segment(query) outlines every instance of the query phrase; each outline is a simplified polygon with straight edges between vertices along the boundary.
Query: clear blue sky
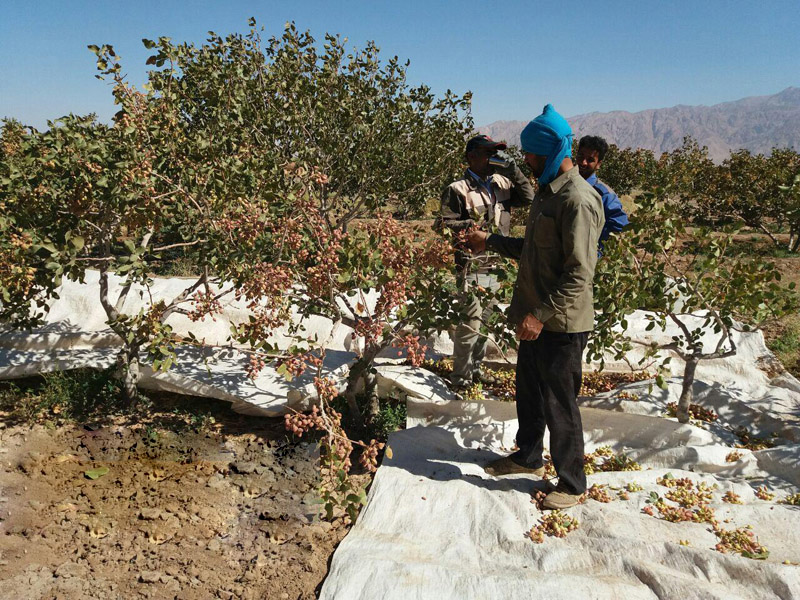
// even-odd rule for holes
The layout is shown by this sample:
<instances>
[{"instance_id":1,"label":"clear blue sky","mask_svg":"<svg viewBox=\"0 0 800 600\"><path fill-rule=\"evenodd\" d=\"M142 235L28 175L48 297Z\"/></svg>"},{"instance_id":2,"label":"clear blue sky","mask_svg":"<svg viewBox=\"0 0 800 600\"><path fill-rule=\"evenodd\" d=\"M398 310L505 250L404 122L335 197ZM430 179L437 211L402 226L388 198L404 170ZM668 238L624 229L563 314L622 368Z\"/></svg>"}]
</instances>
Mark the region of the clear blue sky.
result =
<instances>
[{"instance_id":1,"label":"clear blue sky","mask_svg":"<svg viewBox=\"0 0 800 600\"><path fill-rule=\"evenodd\" d=\"M221 34L247 31L247 17L254 16L270 35L279 34L288 19L320 40L326 31L345 35L353 46L363 47L367 40L376 40L384 55L410 59L409 78L414 83L425 82L435 90L474 91L473 113L477 126L501 119L527 120L537 115L545 103L551 102L566 116L595 111L638 110L682 104L710 104L777 92L789 86L800 86L800 6L797 1L642 0L595 2L384 0L359 1L229 2L163 0L159 2L145 0L108 3L61 0L1 0L0 11L0 114L40 128L50 119L69 113L97 113L105 121L114 111L108 85L95 79L94 59L86 44L111 43L134 83L144 82L146 52L140 38L166 35L177 41L203 42L208 29Z\"/></svg>"}]
</instances>

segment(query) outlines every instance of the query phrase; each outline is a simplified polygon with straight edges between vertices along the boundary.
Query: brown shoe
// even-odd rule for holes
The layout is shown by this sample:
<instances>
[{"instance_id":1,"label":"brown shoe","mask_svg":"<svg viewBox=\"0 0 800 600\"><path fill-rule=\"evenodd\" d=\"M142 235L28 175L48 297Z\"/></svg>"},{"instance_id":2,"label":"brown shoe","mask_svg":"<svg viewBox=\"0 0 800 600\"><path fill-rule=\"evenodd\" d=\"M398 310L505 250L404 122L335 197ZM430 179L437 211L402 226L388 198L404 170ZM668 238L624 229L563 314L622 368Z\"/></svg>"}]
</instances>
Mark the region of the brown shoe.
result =
<instances>
[{"instance_id":1,"label":"brown shoe","mask_svg":"<svg viewBox=\"0 0 800 600\"><path fill-rule=\"evenodd\" d=\"M582 494L571 494L559 485L554 491L548 493L542 504L543 508L554 510L559 510L572 507L578 504L581 500Z\"/></svg>"},{"instance_id":2,"label":"brown shoe","mask_svg":"<svg viewBox=\"0 0 800 600\"><path fill-rule=\"evenodd\" d=\"M544 466L537 468L531 468L520 465L515 462L509 457L504 457L490 463L483 468L487 474L494 476L502 476L512 474L531 474L541 478L544 474L545 470Z\"/></svg>"}]
</instances>

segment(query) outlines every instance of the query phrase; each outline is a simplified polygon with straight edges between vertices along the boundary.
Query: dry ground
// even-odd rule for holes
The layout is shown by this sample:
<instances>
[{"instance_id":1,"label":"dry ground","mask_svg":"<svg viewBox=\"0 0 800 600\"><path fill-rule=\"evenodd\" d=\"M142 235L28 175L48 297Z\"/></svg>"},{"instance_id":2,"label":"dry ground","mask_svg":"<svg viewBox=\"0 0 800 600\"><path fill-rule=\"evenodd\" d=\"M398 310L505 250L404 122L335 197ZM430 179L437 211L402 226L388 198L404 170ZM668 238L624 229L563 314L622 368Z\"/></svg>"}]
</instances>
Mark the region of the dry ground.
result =
<instances>
[{"instance_id":1,"label":"dry ground","mask_svg":"<svg viewBox=\"0 0 800 600\"><path fill-rule=\"evenodd\" d=\"M330 555L348 530L344 524L321 522L315 505L318 467L314 443L295 443L286 437L282 420L236 416L222 403L214 408L215 423L193 428L190 418L156 410L144 424L125 418L110 419L101 424L53 423L30 425L14 423L8 413L0 414L0 598L18 600L22 598L94 599L165 598L206 599L211 598L312 599L327 572ZM86 476L86 471L107 466L108 473L93 480Z\"/></svg>"}]
</instances>

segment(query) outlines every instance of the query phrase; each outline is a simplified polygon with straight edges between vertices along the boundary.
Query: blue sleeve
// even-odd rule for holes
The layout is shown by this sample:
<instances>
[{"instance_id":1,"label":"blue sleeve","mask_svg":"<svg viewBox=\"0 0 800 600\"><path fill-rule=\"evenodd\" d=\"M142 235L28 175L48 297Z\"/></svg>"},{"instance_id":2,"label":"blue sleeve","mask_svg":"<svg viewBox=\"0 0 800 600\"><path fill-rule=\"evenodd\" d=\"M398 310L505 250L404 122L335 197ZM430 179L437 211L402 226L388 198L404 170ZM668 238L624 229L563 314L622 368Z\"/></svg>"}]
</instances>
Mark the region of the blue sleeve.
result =
<instances>
[{"instance_id":1,"label":"blue sleeve","mask_svg":"<svg viewBox=\"0 0 800 600\"><path fill-rule=\"evenodd\" d=\"M604 209L605 221L600 237L601 242L609 238L612 233L616 233L622 230L629 222L628 218L617 195L607 190L602 193L602 200Z\"/></svg>"}]
</instances>

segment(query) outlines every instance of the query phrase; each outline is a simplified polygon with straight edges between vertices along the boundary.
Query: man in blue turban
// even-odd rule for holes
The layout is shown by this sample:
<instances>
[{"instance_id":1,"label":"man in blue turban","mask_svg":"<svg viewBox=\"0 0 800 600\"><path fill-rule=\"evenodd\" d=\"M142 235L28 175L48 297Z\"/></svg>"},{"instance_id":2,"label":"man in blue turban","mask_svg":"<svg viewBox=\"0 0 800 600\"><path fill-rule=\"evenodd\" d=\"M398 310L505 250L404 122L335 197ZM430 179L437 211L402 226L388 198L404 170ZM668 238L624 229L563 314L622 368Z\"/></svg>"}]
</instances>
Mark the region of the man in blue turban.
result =
<instances>
[{"instance_id":1,"label":"man in blue turban","mask_svg":"<svg viewBox=\"0 0 800 600\"><path fill-rule=\"evenodd\" d=\"M549 104L544 107L542 115L529 122L520 135L521 146L524 152L544 159L544 163L541 167L541 172L538 176L535 170L534 172L540 187L547 185L555 179L564 160L571 157L573 134L569 123Z\"/></svg>"},{"instance_id":2,"label":"man in blue turban","mask_svg":"<svg viewBox=\"0 0 800 600\"><path fill-rule=\"evenodd\" d=\"M600 196L583 178L571 159L572 131L565 119L548 103L542 114L527 125L520 136L525 159L540 184L528 218L524 239L477 231L469 236L471 251L492 250L519 261L519 272L508 314L520 341L516 372L516 398L519 426L516 440L519 450L488 465L485 470L494 477L516 473L544 474L543 443L545 428L550 430L550 451L559 480L557 487L546 496L544 506L555 510L576 505L586 488L586 478L583 469L584 444L581 419L577 404L582 377L582 356L594 318L592 284L597 257L597 244L604 222L603 208Z\"/></svg>"}]
</instances>

